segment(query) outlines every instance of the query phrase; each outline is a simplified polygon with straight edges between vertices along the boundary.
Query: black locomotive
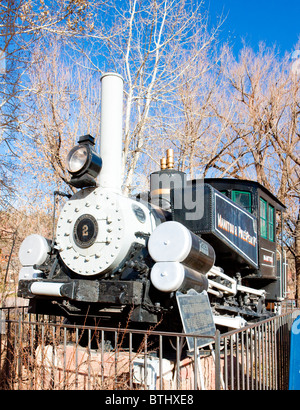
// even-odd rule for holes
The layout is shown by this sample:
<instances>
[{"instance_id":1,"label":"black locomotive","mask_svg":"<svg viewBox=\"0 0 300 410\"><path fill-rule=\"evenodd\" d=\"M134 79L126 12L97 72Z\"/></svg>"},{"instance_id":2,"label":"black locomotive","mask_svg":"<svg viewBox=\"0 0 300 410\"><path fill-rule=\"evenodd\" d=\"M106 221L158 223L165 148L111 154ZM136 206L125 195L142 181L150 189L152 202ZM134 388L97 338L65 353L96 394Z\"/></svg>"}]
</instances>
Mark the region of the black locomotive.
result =
<instances>
[{"instance_id":1,"label":"black locomotive","mask_svg":"<svg viewBox=\"0 0 300 410\"><path fill-rule=\"evenodd\" d=\"M269 315L267 305L279 306L285 295L285 261L283 249L278 245L277 233L285 206L275 196L257 182L231 179L211 179L187 181L185 173L175 170L172 150L168 150L166 159L161 160L161 170L150 174L150 191L132 198L122 195L120 169L122 149L122 79L114 73L107 73L102 80L101 156L95 151L94 138L89 135L83 136L68 155L68 167L71 177L70 183L79 190L67 200L57 221L56 234L52 241L36 234L28 236L21 245L19 255L22 266L19 277L19 296L30 299L30 311L64 316L77 320L89 317L98 318L102 324L115 325L120 323L124 325L129 319L133 327L155 325L159 323L163 329L180 330L181 325L175 294L186 294L190 289L208 294L215 324L228 327L240 327L248 320L258 320Z\"/></svg>"}]
</instances>

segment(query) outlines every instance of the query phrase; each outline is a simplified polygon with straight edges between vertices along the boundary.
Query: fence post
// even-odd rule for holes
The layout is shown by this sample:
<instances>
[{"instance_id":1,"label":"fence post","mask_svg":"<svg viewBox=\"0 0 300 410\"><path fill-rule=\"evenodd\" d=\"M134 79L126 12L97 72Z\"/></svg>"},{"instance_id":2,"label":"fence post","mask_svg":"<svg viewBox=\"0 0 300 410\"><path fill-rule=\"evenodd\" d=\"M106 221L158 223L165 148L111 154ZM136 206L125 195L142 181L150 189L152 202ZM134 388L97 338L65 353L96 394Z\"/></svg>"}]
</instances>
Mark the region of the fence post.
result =
<instances>
[{"instance_id":1,"label":"fence post","mask_svg":"<svg viewBox=\"0 0 300 410\"><path fill-rule=\"evenodd\" d=\"M215 336L215 390L220 390L221 388L221 374L220 355L220 332L221 331L217 330Z\"/></svg>"}]
</instances>

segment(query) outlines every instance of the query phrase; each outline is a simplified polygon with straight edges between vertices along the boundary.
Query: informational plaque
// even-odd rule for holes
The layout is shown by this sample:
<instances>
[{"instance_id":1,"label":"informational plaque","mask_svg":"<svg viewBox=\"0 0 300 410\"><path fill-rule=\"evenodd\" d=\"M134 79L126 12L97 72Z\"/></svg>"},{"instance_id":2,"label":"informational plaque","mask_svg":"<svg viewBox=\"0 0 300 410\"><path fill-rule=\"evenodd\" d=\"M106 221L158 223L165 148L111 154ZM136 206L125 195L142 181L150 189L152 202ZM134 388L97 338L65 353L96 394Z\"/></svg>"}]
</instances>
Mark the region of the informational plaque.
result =
<instances>
[{"instance_id":1,"label":"informational plaque","mask_svg":"<svg viewBox=\"0 0 300 410\"><path fill-rule=\"evenodd\" d=\"M206 290L199 294L194 290L189 290L186 295L176 291L177 302L183 326L184 332L187 334L191 334L203 336L214 336L216 331L209 299ZM214 338L195 338L188 335L187 340L189 350L192 351L195 349L195 341L196 343L196 348L202 347L213 342Z\"/></svg>"}]
</instances>

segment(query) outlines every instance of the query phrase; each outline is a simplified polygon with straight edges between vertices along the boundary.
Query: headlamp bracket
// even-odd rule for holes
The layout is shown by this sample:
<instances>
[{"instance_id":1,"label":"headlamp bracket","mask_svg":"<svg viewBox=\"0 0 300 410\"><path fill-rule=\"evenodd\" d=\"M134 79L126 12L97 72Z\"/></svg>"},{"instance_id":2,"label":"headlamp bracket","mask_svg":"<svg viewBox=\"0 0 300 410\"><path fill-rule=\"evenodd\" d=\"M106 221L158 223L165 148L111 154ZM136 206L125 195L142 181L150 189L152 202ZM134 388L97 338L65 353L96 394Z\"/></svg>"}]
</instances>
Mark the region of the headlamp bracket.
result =
<instances>
[{"instance_id":1,"label":"headlamp bracket","mask_svg":"<svg viewBox=\"0 0 300 410\"><path fill-rule=\"evenodd\" d=\"M79 136L78 144L87 144L93 146L95 146L95 138L88 134L80 137Z\"/></svg>"}]
</instances>

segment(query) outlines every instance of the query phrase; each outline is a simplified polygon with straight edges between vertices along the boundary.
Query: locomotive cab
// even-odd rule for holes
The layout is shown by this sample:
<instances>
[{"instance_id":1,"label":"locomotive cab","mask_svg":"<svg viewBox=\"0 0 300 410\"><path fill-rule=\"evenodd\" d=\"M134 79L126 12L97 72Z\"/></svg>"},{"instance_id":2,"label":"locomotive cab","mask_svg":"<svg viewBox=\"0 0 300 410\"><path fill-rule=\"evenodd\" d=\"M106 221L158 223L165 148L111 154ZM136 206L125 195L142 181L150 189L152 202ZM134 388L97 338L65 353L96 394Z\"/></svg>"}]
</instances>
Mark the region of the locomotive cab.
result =
<instances>
[{"instance_id":1,"label":"locomotive cab","mask_svg":"<svg viewBox=\"0 0 300 410\"><path fill-rule=\"evenodd\" d=\"M284 252L280 243L282 243L282 218L285 207L272 193L259 183L254 181L229 179L208 178L204 181L213 187L242 207L256 218L258 241L258 267L246 277L249 286L253 286L266 289L267 300L272 301L280 301L286 296L286 261Z\"/></svg>"}]
</instances>

